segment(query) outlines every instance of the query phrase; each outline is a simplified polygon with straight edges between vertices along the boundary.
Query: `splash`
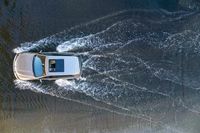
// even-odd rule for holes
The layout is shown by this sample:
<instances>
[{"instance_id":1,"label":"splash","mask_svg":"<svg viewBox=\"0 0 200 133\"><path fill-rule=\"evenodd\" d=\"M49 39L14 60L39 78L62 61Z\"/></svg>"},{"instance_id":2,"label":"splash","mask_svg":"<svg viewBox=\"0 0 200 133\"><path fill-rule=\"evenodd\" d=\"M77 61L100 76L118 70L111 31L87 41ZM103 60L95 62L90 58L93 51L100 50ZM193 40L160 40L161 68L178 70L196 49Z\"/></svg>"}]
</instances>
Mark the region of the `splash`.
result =
<instances>
[{"instance_id":1,"label":"splash","mask_svg":"<svg viewBox=\"0 0 200 133\"><path fill-rule=\"evenodd\" d=\"M64 79L59 79L54 82L59 86L64 87L69 86L73 86L75 83L73 81L69 81Z\"/></svg>"},{"instance_id":2,"label":"splash","mask_svg":"<svg viewBox=\"0 0 200 133\"><path fill-rule=\"evenodd\" d=\"M60 39L54 39L54 36L50 36L52 37L48 37L38 41L34 42L26 42L21 44L21 46L14 49L13 50L14 54L15 53L27 52L33 50L37 50L39 51L46 47L49 47L49 45L53 45L53 44L61 42L58 40Z\"/></svg>"},{"instance_id":3,"label":"splash","mask_svg":"<svg viewBox=\"0 0 200 133\"><path fill-rule=\"evenodd\" d=\"M28 90L26 89L31 90L38 93L44 93L45 94L46 93L45 89L42 88L41 85L35 84L31 82L27 81L18 80L14 80L14 85L15 83L16 87L21 89L22 90Z\"/></svg>"},{"instance_id":4,"label":"splash","mask_svg":"<svg viewBox=\"0 0 200 133\"><path fill-rule=\"evenodd\" d=\"M54 48L54 49L59 45L63 43L68 43L66 42L75 36L82 36L82 34L87 34L84 30L90 30L86 27L89 27L95 24L100 23L105 20L108 20L114 17L118 18L119 15L126 14L132 11L130 10L123 10L113 13L109 14L100 18L98 18L89 22L83 23L70 28L71 29L64 30L64 31L53 35L45 38L38 41L27 42L19 44L21 45L21 46L14 49L13 50L14 53L18 53L32 51L38 51L43 50L43 51ZM116 22L117 20L117 18L115 22L113 19L113 23L111 20L111 24ZM77 45L75 44L74 44L72 45ZM80 29L81 29L83 30L79 30ZM106 25L105 23L104 25ZM119 18L120 19L120 16ZM109 23L108 24L109 26ZM87 29L84 29L85 28Z\"/></svg>"}]
</instances>

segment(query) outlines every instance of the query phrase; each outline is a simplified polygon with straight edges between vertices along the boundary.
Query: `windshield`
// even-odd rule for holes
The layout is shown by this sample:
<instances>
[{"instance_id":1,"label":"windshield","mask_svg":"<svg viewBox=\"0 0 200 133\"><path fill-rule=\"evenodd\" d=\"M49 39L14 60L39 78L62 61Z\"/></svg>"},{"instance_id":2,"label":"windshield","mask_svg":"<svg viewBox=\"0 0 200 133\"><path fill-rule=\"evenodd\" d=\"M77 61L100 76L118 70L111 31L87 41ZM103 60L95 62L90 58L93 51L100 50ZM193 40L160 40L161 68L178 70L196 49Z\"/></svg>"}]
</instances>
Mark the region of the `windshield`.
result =
<instances>
[{"instance_id":1,"label":"windshield","mask_svg":"<svg viewBox=\"0 0 200 133\"><path fill-rule=\"evenodd\" d=\"M36 55L33 60L33 70L35 77L40 77L44 75L44 67L43 69L44 64L42 63L43 61L42 62L42 57L41 57L37 55Z\"/></svg>"}]
</instances>

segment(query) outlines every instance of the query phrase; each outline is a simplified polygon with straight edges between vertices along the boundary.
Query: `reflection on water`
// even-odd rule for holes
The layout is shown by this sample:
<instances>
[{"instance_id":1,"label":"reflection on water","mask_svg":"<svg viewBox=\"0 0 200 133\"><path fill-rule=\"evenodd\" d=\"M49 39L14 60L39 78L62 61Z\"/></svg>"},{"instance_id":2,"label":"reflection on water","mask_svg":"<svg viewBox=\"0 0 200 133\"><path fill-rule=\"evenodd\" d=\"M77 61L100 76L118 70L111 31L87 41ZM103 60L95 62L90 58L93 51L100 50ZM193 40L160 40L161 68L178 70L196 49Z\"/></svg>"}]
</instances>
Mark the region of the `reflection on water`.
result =
<instances>
[{"instance_id":1,"label":"reflection on water","mask_svg":"<svg viewBox=\"0 0 200 133\"><path fill-rule=\"evenodd\" d=\"M99 133L103 132L112 133L122 133L120 132L133 133L159 132L166 133L199 133L199 114L200 110L199 97L199 85L200 68L199 59L200 53L199 48L199 13L191 9L197 9L190 6L194 1L183 1L171 0L167 2L162 0L145 0L141 1L119 0L115 2L98 0L94 3L92 0L82 1L77 0L71 1L67 1L61 0L57 2L50 0L39 1L3 0L0 4L0 105L0 133L40 132L55 133L61 132L78 133ZM13 80L12 67L13 51L17 53L25 51L56 51L63 52L70 51L75 53L83 59L83 74L81 79L69 81L63 80L59 80L52 82L47 81L42 83L37 82ZM180 10L175 12L169 12L164 9L171 10ZM50 36L40 40L39 39L46 36Z\"/></svg>"}]
</instances>

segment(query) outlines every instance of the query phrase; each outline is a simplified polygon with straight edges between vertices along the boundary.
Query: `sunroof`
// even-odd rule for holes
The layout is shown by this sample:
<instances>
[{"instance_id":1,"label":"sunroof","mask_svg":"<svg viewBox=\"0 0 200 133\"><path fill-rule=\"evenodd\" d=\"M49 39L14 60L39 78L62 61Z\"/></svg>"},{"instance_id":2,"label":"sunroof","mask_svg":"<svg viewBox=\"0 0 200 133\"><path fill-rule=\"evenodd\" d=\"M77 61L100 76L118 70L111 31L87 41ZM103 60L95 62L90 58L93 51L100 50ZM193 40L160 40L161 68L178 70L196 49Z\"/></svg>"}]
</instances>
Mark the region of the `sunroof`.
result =
<instances>
[{"instance_id":1,"label":"sunroof","mask_svg":"<svg viewBox=\"0 0 200 133\"><path fill-rule=\"evenodd\" d=\"M64 59L50 59L49 62L49 72L64 72Z\"/></svg>"}]
</instances>

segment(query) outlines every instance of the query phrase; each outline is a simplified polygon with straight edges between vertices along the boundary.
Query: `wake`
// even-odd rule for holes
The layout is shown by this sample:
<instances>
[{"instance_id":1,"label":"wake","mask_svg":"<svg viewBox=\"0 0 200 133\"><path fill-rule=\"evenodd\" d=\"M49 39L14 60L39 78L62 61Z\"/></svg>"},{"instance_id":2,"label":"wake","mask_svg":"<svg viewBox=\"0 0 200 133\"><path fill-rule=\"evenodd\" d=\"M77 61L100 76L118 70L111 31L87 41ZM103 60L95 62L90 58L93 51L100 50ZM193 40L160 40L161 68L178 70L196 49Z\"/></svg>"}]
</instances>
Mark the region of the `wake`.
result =
<instances>
[{"instance_id":1,"label":"wake","mask_svg":"<svg viewBox=\"0 0 200 133\"><path fill-rule=\"evenodd\" d=\"M65 31L43 39L39 41L21 44L21 46L13 50L16 53L28 51L48 51L52 50L60 52L72 52L83 59L83 70L81 79L69 81L65 80L57 80L53 83L41 84L25 81L15 81L15 85L21 89L29 89L33 91L69 100L108 111L125 115L136 116L143 118L148 121L154 121L154 123L163 123L158 120L162 117L162 113L153 118L157 111L162 110L164 105L170 108L182 108L196 113L200 112L193 107L198 107L198 103L194 102L199 98L198 89L200 85L199 79L200 71L198 67L200 60L199 44L200 40L199 29L194 28L195 26L184 27L185 22L196 19L196 14L186 12L168 13L137 11L121 11L102 18L77 26ZM71 92L86 96L89 100L91 97L94 103L78 99L71 94ZM182 102L184 98L182 95L183 87L188 90L186 95L190 102ZM150 18L147 16L156 16L159 18ZM190 103L197 105L192 107ZM192 25L198 25L196 22Z\"/></svg>"}]
</instances>

